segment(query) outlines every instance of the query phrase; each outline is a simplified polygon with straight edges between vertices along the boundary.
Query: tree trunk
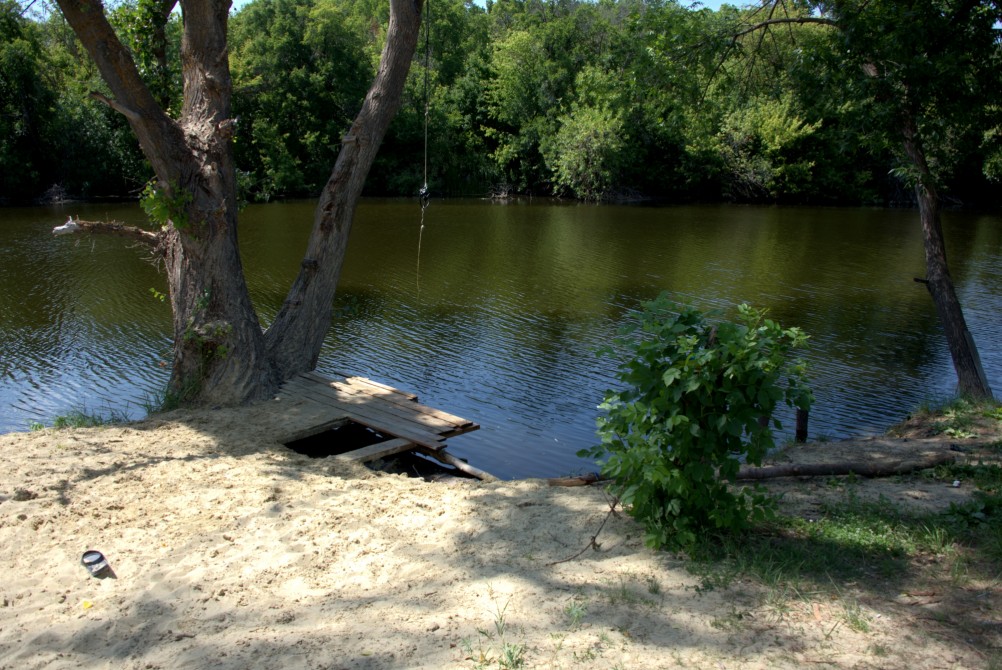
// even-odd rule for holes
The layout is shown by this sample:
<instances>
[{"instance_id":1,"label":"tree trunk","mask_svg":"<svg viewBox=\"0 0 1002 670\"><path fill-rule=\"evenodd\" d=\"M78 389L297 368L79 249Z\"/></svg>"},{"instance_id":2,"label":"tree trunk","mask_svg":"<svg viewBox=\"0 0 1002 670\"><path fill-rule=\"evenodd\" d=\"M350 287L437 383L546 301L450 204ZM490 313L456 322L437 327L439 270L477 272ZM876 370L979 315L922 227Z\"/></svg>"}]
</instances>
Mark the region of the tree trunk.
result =
<instances>
[{"instance_id":1,"label":"tree trunk","mask_svg":"<svg viewBox=\"0 0 1002 670\"><path fill-rule=\"evenodd\" d=\"M299 274L266 335L267 349L282 379L315 368L325 335L329 327L335 291L343 261L356 205L367 175L391 120L399 109L409 67L418 41L423 0L390 0L390 21L377 75L349 132L342 138L341 151L315 211L313 228Z\"/></svg>"},{"instance_id":2,"label":"tree trunk","mask_svg":"<svg viewBox=\"0 0 1002 670\"><path fill-rule=\"evenodd\" d=\"M419 31L422 0L390 0L390 25L378 73L350 133L342 140L342 150L317 208L313 230L300 273L266 338L249 297L238 250L236 188L232 146L231 83L228 64L227 25L230 0L181 0L184 25L181 52L184 87L183 108L177 121L170 118L140 78L134 61L109 25L100 0L56 0L65 17L97 65L112 95L92 94L126 117L157 177L157 201L169 215L159 240L166 269L173 315L174 345L170 392L183 404L233 404L269 396L281 381L315 366L331 317L332 304L357 200L378 148L398 107Z\"/></svg>"},{"instance_id":3,"label":"tree trunk","mask_svg":"<svg viewBox=\"0 0 1002 670\"><path fill-rule=\"evenodd\" d=\"M978 352L967 326L948 268L946 252L941 223L938 194L918 135L914 116L906 110L903 120L903 141L905 152L918 174L914 186L923 233L927 273L925 283L931 295L944 330L958 380L960 393L965 396L977 399L992 399L992 393L984 374Z\"/></svg>"}]
</instances>

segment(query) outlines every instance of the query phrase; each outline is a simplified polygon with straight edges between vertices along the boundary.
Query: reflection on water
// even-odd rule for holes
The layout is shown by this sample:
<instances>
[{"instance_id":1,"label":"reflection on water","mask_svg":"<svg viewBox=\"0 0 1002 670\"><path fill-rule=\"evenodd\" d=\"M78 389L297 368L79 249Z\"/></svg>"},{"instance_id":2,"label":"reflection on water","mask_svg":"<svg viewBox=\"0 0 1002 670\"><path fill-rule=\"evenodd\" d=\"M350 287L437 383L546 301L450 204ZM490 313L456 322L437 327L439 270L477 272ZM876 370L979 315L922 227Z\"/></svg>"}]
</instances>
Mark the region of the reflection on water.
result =
<instances>
[{"instance_id":1,"label":"reflection on water","mask_svg":"<svg viewBox=\"0 0 1002 670\"><path fill-rule=\"evenodd\" d=\"M551 476L592 467L574 454L594 441L595 408L614 379L616 361L594 356L641 303L668 289L678 299L727 310L742 301L766 308L784 324L801 326L813 337L809 358L817 403L810 432L833 437L880 431L923 402L950 394L956 382L929 296L913 278L924 275L921 237L914 212L854 209L588 206L548 202L493 204L476 201L435 201L427 211L418 259L419 207L410 201L368 201L360 207L336 301L334 323L321 357L320 372L347 370L418 392L424 402L482 423L481 431L450 440L452 451L501 476ZM22 430L30 420L50 421L55 414L78 408L143 415L142 401L163 385L167 374L160 364L169 354L169 310L149 290L165 291L164 278L121 239L52 238L48 232L69 213L141 222L138 207L0 209L0 430ZM953 214L946 221L952 269L991 384L1002 391L1002 347L995 336L1002 304L1002 219ZM266 323L273 317L300 262L312 217L312 202L252 206L242 214L241 237L249 286Z\"/></svg>"}]
</instances>

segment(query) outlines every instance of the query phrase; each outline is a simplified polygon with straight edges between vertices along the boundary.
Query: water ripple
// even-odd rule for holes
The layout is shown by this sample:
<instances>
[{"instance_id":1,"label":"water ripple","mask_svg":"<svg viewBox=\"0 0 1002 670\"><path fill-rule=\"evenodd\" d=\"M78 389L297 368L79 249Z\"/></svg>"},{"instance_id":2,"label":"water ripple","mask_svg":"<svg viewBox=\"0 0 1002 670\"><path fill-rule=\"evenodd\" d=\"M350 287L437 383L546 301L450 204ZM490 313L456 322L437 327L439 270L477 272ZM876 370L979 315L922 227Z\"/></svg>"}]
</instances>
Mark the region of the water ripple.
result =
<instances>
[{"instance_id":1,"label":"water ripple","mask_svg":"<svg viewBox=\"0 0 1002 670\"><path fill-rule=\"evenodd\" d=\"M807 357L817 403L811 418L811 434L833 438L881 431L923 402L950 394L956 383L929 294L911 279L924 273L921 236L913 214L905 211L703 207L643 208L516 203L503 207L468 201L438 202L426 220L418 272L418 210L412 201L363 202L356 221L318 370L359 373L420 394L422 401L481 423L482 430L450 440L450 450L501 476L551 476L594 468L575 453L595 443L595 416L605 390L615 386L616 360L594 356L645 302L666 289L678 300L731 313L740 301L766 308L784 325L799 325L813 337ZM142 415L142 400L165 384L168 372L158 364L170 356L170 313L149 291L165 292L163 277L119 240L51 238L49 229L66 218L65 209L0 209L0 430L18 430L74 409ZM1002 390L1002 345L995 336L1002 307L1002 226L997 218L953 215L945 220L959 292L992 386ZM242 251L252 297L265 321L275 314L297 269L312 219L312 202L248 207L241 222ZM100 214L136 223L143 216L136 207L102 207Z\"/></svg>"}]
</instances>

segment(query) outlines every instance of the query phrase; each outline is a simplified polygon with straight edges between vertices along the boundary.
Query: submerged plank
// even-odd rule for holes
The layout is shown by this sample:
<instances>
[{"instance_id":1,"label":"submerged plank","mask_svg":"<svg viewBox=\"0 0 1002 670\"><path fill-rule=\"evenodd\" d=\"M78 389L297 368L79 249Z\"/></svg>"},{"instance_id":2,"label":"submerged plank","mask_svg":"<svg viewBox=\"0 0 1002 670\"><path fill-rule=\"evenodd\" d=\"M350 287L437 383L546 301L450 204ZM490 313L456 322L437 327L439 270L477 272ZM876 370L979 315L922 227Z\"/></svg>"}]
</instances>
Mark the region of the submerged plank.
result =
<instances>
[{"instance_id":1,"label":"submerged plank","mask_svg":"<svg viewBox=\"0 0 1002 670\"><path fill-rule=\"evenodd\" d=\"M497 477L458 458L447 452L444 448L437 451L430 450L423 448L418 448L418 452L429 456L441 462L452 466L457 469L481 480L487 482L495 482L500 481Z\"/></svg>"},{"instance_id":2,"label":"submerged plank","mask_svg":"<svg viewBox=\"0 0 1002 670\"><path fill-rule=\"evenodd\" d=\"M396 438L364 447L337 455L335 458L363 463L410 450L418 446L408 440L400 438Z\"/></svg>"}]
</instances>

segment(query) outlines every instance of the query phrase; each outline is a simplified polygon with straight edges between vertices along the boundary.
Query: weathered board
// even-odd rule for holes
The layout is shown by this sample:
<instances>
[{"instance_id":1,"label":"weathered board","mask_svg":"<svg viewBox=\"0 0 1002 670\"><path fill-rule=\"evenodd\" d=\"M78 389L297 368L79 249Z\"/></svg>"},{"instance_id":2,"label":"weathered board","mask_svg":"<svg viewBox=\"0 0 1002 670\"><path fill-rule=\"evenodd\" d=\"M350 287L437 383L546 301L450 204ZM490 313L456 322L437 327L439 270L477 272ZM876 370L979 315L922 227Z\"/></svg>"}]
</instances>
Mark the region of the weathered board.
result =
<instances>
[{"instance_id":1,"label":"weathered board","mask_svg":"<svg viewBox=\"0 0 1002 670\"><path fill-rule=\"evenodd\" d=\"M364 425L392 439L342 454L338 458L365 462L420 447L436 451L443 450L445 438L479 429L479 424L418 403L417 396L368 379L345 375L341 380L331 380L311 372L299 375L284 384L277 399L282 405L281 419L289 431L286 443L315 435L350 422Z\"/></svg>"}]
</instances>

